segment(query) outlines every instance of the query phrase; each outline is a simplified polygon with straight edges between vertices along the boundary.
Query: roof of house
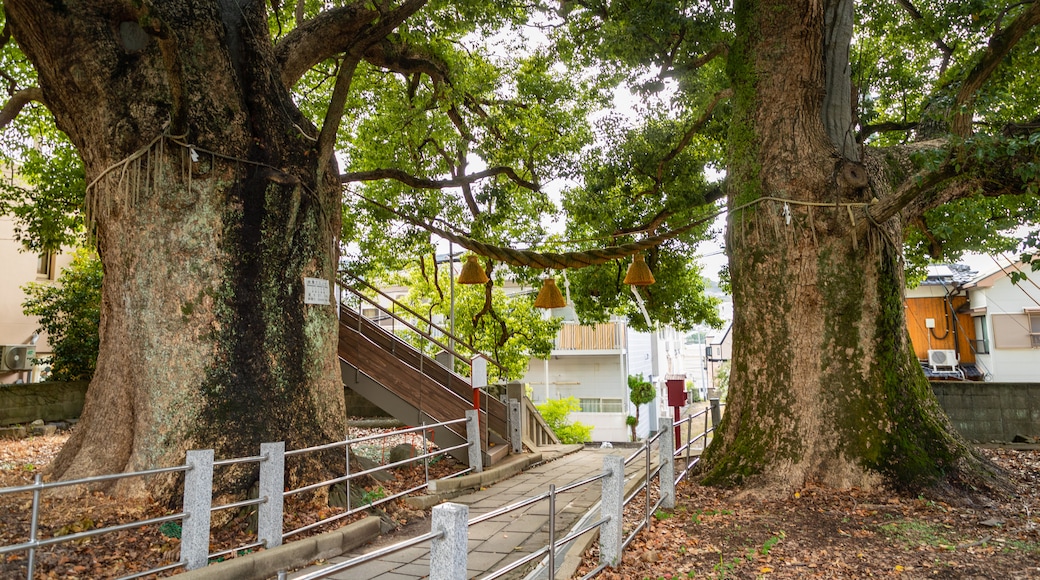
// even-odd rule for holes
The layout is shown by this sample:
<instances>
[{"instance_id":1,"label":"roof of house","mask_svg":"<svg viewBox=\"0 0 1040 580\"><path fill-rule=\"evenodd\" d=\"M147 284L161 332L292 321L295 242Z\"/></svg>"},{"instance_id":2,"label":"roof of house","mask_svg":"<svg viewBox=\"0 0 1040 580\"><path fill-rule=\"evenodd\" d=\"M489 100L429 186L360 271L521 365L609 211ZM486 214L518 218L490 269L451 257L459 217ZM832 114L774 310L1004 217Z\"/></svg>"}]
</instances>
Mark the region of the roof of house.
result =
<instances>
[{"instance_id":1,"label":"roof of house","mask_svg":"<svg viewBox=\"0 0 1040 580\"><path fill-rule=\"evenodd\" d=\"M947 286L963 284L970 282L976 276L976 271L972 270L970 266L963 264L936 264L927 267L927 275L921 285L938 285Z\"/></svg>"},{"instance_id":2,"label":"roof of house","mask_svg":"<svg viewBox=\"0 0 1040 580\"><path fill-rule=\"evenodd\" d=\"M969 288L986 288L991 287L998 281L1006 277L1013 271L1019 271L1026 273L1031 272L1031 266L1025 264L1019 261L1013 263L1006 261L1003 263L997 263L991 268L985 272L981 273L965 286Z\"/></svg>"}]
</instances>

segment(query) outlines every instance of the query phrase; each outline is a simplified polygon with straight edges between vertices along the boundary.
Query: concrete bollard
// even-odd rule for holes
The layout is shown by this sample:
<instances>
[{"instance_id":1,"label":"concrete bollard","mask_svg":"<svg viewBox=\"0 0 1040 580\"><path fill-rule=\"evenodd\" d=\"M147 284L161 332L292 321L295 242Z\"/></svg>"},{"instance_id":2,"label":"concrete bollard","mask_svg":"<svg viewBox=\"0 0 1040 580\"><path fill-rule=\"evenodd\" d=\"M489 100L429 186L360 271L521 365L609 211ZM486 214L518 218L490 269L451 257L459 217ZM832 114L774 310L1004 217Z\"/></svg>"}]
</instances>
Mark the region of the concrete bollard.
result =
<instances>
[{"instance_id":1,"label":"concrete bollard","mask_svg":"<svg viewBox=\"0 0 1040 580\"><path fill-rule=\"evenodd\" d=\"M261 456L267 456L260 464L259 497L266 497L267 501L258 505L258 524L257 528L258 540L264 543L266 550L282 545L284 490L284 442L261 443Z\"/></svg>"},{"instance_id":2,"label":"concrete bollard","mask_svg":"<svg viewBox=\"0 0 1040 580\"><path fill-rule=\"evenodd\" d=\"M431 541L430 562L430 580L463 580L467 579L468 505L445 503L432 507L431 532L443 534Z\"/></svg>"},{"instance_id":3,"label":"concrete bollard","mask_svg":"<svg viewBox=\"0 0 1040 580\"><path fill-rule=\"evenodd\" d=\"M182 523L181 548L181 560L188 570L203 568L208 565L210 522L212 499L212 490L214 450L187 450L186 463L190 468L185 472L185 485L183 501L186 515Z\"/></svg>"},{"instance_id":4,"label":"concrete bollard","mask_svg":"<svg viewBox=\"0 0 1040 580\"><path fill-rule=\"evenodd\" d=\"M467 440L469 444L468 453L469 465L475 473L479 473L483 471L482 458L482 451L480 442L479 421L479 415L477 410L472 409L466 411L466 415L467 421L466 426Z\"/></svg>"},{"instance_id":5,"label":"concrete bollard","mask_svg":"<svg viewBox=\"0 0 1040 580\"><path fill-rule=\"evenodd\" d=\"M508 400L509 434L512 453L517 454L523 452L521 411L520 401L516 400Z\"/></svg>"},{"instance_id":6,"label":"concrete bollard","mask_svg":"<svg viewBox=\"0 0 1040 580\"><path fill-rule=\"evenodd\" d=\"M600 563L611 567L616 566L620 561L622 552L623 536L622 522L624 505L624 458L616 455L604 456L604 471L610 474L602 480L601 516L610 519L600 527Z\"/></svg>"},{"instance_id":7,"label":"concrete bollard","mask_svg":"<svg viewBox=\"0 0 1040 580\"><path fill-rule=\"evenodd\" d=\"M662 500L661 506L672 510L675 506L675 484L674 451L675 447L673 423L672 419L668 417L661 417L661 435L659 439L660 468L659 475L659 493Z\"/></svg>"},{"instance_id":8,"label":"concrete bollard","mask_svg":"<svg viewBox=\"0 0 1040 580\"><path fill-rule=\"evenodd\" d=\"M709 399L712 425L712 431L716 430L721 422L721 416L720 399L717 398Z\"/></svg>"}]
</instances>

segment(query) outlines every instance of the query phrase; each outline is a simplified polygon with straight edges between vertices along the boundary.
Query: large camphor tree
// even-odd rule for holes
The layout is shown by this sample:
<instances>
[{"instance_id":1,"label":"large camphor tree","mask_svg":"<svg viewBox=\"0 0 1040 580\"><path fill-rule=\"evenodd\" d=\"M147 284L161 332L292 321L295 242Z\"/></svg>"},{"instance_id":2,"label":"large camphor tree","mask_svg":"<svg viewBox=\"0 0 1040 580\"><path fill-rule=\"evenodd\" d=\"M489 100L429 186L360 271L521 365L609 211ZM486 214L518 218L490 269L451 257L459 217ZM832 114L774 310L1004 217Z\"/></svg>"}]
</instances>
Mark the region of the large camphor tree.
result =
<instances>
[{"instance_id":1,"label":"large camphor tree","mask_svg":"<svg viewBox=\"0 0 1040 580\"><path fill-rule=\"evenodd\" d=\"M333 306L303 304L304 278L334 279L337 268L341 189L333 152L345 94L354 69L367 53L373 60L405 57L381 51L381 41L426 2L380 3L356 2L326 10L310 5L273 14L263 2L181 0L144 2L102 1L90 2L4 2L6 40L14 39L39 82L13 93L4 110L6 122L27 102L41 102L80 154L86 174L85 209L104 267L100 353L81 422L51 469L52 476L66 478L179 464L187 448L214 448L218 457L253 455L261 442L285 440L292 449L343 438L346 429L343 391L336 362L337 316ZM340 59L336 90L320 131L300 110L289 91L311 67L335 55ZM224 491L247 489L251 475L231 471L221 484ZM299 25L273 42L274 19L296 20ZM119 493L143 493L141 482L127 479ZM173 481L155 482L150 492L165 498ZM12 89L33 76L9 77ZM18 57L9 43L5 49L9 64Z\"/></svg>"},{"instance_id":2,"label":"large camphor tree","mask_svg":"<svg viewBox=\"0 0 1040 580\"><path fill-rule=\"evenodd\" d=\"M838 487L968 490L1000 481L953 430L932 393L907 337L903 295L907 264L921 264L924 249L936 259L955 257L966 248L1023 249L999 229L1037 223L1040 101L1037 84L1040 3L813 0L736 0L732 2L611 2L578 0L560 3L566 31L558 36L561 53L625 80L639 96L667 95L664 107L648 107L645 124L624 133L589 166L582 186L569 193L573 224L609 223L610 217L642 203L655 203L660 210L643 224L652 229L673 218L676 209L725 195L728 225L725 237L734 310L732 367L726 416L700 465L704 483L743 486L778 495L812 484ZM716 189L699 170L706 165L726 170L724 182ZM1024 248L1027 260L1036 247L1035 227Z\"/></svg>"},{"instance_id":3,"label":"large camphor tree","mask_svg":"<svg viewBox=\"0 0 1040 580\"><path fill-rule=\"evenodd\" d=\"M342 437L344 412L335 356L336 320L332 307L303 304L303 277L333 278L343 247L363 274L384 258L393 270L417 249L434 252L420 221L493 258L484 264L495 271L499 254L468 239L559 252L634 241L669 231L646 255L659 283L633 294L622 284L624 265L616 261L569 271L566 283L580 316L592 321L613 312L683 327L714 319L692 254L723 199L728 212L729 283L734 295L734 359L726 418L703 462L706 481L782 491L812 482L841 487L887 483L914 489L943 482L984 482L985 468L946 423L911 352L903 317L904 268L921 248L951 256L997 228L1035 219L1037 171L1037 3L811 0L482 2L416 0L278 4L217 0L49 2L4 1L6 29L22 52L4 45L5 70L24 55L32 74L7 74L10 97L0 117L6 125L26 102L43 103L82 157L86 179L85 205L105 269L100 356L82 422L56 462L53 475L65 477L179 463L186 448L215 447L219 456L252 454L261 441L284 440L293 448ZM547 237L543 217L554 211L543 186L560 177L574 179L562 193L568 240ZM594 115L623 83L637 95L626 114ZM249 486L249 474L237 474L228 490ZM532 282L530 270L518 269L512 275Z\"/></svg>"}]
</instances>

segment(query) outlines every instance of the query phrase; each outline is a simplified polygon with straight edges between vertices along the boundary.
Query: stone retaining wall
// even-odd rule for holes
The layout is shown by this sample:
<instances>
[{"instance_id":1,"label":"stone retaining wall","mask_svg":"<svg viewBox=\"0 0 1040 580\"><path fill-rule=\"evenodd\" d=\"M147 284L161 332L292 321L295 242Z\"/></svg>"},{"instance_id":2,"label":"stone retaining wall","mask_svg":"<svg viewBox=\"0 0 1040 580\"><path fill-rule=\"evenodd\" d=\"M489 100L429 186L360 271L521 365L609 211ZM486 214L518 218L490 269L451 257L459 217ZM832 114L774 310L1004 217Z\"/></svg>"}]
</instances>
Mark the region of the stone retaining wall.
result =
<instances>
[{"instance_id":1,"label":"stone retaining wall","mask_svg":"<svg viewBox=\"0 0 1040 580\"><path fill-rule=\"evenodd\" d=\"M1003 383L960 381L934 381L930 383L940 403L946 411L954 426L967 439L980 442L1010 442L1018 435L1028 437L1040 437L1040 383Z\"/></svg>"},{"instance_id":2,"label":"stone retaining wall","mask_svg":"<svg viewBox=\"0 0 1040 580\"><path fill-rule=\"evenodd\" d=\"M82 410L88 381L70 383L52 382L0 385L0 426L16 424L30 423L38 419L46 421L61 421L78 418Z\"/></svg>"}]
</instances>

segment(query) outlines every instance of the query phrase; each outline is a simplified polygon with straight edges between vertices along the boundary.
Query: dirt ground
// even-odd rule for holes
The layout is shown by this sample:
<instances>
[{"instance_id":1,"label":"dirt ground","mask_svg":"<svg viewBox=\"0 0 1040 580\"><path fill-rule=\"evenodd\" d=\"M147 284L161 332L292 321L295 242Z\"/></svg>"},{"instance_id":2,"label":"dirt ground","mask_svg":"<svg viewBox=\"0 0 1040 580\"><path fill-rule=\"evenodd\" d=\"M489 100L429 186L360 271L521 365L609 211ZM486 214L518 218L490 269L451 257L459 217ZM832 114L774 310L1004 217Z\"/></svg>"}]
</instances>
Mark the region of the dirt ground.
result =
<instances>
[{"instance_id":1,"label":"dirt ground","mask_svg":"<svg viewBox=\"0 0 1040 580\"><path fill-rule=\"evenodd\" d=\"M1040 579L1040 450L991 449L982 451L1010 474L1017 493L1011 501L981 505L951 505L922 498L809 488L780 501L741 500L735 492L682 483L675 511L655 513L650 530L641 532L626 550L620 567L603 571L598 578L659 580L672 578L739 579L865 578ZM180 541L168 530L153 526L127 530L40 551L36 578L90 579L116 577L177 560ZM43 501L41 537L48 537L162 515L168 512L153 504L118 501L96 493L73 501ZM0 487L24 485L54 457L66 437L61 435L0 442ZM28 530L29 494L0 494L0 546L25 542ZM253 541L246 517L237 517L215 533L213 550L243 545ZM285 529L295 528L337 512L335 508L288 504ZM25 577L25 552L0 556L0 579ZM426 514L391 505L389 517L401 526L425 518ZM404 490L422 476L420 469L400 472L399 483L386 483L389 493L399 484ZM626 512L626 529L633 529L643 516L641 499ZM596 566L598 554L593 547L576 577L580 577Z\"/></svg>"},{"instance_id":2,"label":"dirt ground","mask_svg":"<svg viewBox=\"0 0 1040 580\"><path fill-rule=\"evenodd\" d=\"M651 531L642 531L625 551L620 567L599 574L603 579L791 579L814 578L842 579L885 578L999 579L1003 580L1040 579L1040 450L987 449L982 451L1010 474L1015 486L1015 498L1003 503L990 502L985 505L951 505L922 497L909 499L883 494L868 494L853 490L839 492L810 488L779 501L740 500L735 492L683 483L677 491L677 509L653 516ZM579 571L579 577L598 564L598 552L593 547ZM632 529L643 514L642 508L626 514L627 526Z\"/></svg>"}]
</instances>

